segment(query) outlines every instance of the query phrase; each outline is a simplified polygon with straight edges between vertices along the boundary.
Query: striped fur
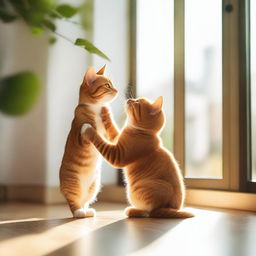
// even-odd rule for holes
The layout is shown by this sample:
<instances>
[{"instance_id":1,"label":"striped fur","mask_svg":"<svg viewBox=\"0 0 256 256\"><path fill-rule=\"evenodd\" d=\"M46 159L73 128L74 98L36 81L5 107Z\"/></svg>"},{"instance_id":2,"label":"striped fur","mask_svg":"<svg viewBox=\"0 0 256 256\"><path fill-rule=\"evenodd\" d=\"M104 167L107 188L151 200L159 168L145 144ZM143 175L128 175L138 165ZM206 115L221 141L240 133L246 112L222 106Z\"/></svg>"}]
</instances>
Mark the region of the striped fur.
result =
<instances>
[{"instance_id":1,"label":"striped fur","mask_svg":"<svg viewBox=\"0 0 256 256\"><path fill-rule=\"evenodd\" d=\"M104 76L104 67L96 74L93 68L89 68L80 87L79 104L75 110L74 117L67 140L60 170L60 188L69 205L74 217L88 217L93 215L94 211L88 208L91 203L95 200L100 188L100 174L101 160L97 151L93 145L88 141L83 141L81 138L81 129L84 123L89 123L102 135L114 139L118 133L114 125L108 122L108 129L102 129L103 125L102 120L110 115L109 111L104 105L113 100L117 93L110 80Z\"/></svg>"},{"instance_id":2,"label":"striped fur","mask_svg":"<svg viewBox=\"0 0 256 256\"><path fill-rule=\"evenodd\" d=\"M125 168L124 171L127 184L127 196L132 207L127 208L125 212L128 217L142 217L181 218L192 217L193 214L179 210L183 207L185 192L183 180L178 164L172 154L166 149L162 145L159 133L164 125L165 119L162 109L162 97L159 97L153 104L143 98L133 100L129 99L126 104L127 120L127 125L125 126L116 143L112 144L104 141L94 128L88 128L85 132L83 138L85 140L89 139L103 156L108 161L114 166L120 168Z\"/></svg>"}]
</instances>

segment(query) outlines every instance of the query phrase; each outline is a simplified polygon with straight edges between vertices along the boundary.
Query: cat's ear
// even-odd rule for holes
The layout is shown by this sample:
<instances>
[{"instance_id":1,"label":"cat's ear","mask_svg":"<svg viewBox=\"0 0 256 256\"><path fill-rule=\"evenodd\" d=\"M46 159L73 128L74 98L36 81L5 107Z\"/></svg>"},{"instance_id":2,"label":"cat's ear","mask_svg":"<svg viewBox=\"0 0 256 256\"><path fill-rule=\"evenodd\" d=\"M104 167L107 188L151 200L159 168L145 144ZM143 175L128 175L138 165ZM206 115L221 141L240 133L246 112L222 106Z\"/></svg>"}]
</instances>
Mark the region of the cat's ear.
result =
<instances>
[{"instance_id":1,"label":"cat's ear","mask_svg":"<svg viewBox=\"0 0 256 256\"><path fill-rule=\"evenodd\" d=\"M106 66L106 63L97 73L97 75L104 75L105 70Z\"/></svg>"},{"instance_id":2,"label":"cat's ear","mask_svg":"<svg viewBox=\"0 0 256 256\"><path fill-rule=\"evenodd\" d=\"M93 67L89 67L84 77L84 84L86 85L90 85L96 80L97 76Z\"/></svg>"},{"instance_id":3,"label":"cat's ear","mask_svg":"<svg viewBox=\"0 0 256 256\"><path fill-rule=\"evenodd\" d=\"M163 97L161 96L159 97L158 97L154 103L152 105L152 109L150 113L152 115L158 114L162 109L163 103Z\"/></svg>"}]
</instances>

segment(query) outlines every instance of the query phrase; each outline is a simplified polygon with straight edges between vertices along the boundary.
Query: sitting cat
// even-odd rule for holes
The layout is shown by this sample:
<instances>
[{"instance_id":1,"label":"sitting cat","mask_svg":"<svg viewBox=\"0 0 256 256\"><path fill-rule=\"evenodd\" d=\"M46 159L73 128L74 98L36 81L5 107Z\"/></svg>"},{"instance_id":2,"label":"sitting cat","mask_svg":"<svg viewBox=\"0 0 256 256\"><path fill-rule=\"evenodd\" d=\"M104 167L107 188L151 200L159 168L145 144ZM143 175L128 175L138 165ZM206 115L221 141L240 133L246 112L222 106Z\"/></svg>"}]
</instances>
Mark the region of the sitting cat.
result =
<instances>
[{"instance_id":1,"label":"sitting cat","mask_svg":"<svg viewBox=\"0 0 256 256\"><path fill-rule=\"evenodd\" d=\"M126 208L125 212L128 217L151 217L174 218L182 218L193 217L193 214L180 210L183 206L185 194L183 179L178 165L172 154L168 150L163 147L159 134L164 125L165 119L164 113L162 110L163 98L159 97L153 104L143 98L127 100L126 109L128 119L127 123L115 144L111 144L102 139L94 128L87 128L83 136L84 141L91 141L104 158L117 168L125 168L124 171L127 184L127 193L128 199L132 207Z\"/></svg>"},{"instance_id":2,"label":"sitting cat","mask_svg":"<svg viewBox=\"0 0 256 256\"><path fill-rule=\"evenodd\" d=\"M85 217L94 216L94 210L89 208L89 204L95 200L100 188L100 163L99 154L92 143L85 142L81 139L81 135L84 131L83 125L86 123L90 123L102 136L107 136L110 141L114 140L118 133L116 129L112 123L108 122L108 126L102 123L102 118L109 115L108 110L102 106L113 100L117 94L117 89L115 89L110 80L104 76L105 66L96 73L93 68L89 68L86 73L83 82L80 87L79 103L75 110L75 114L67 140L60 170L60 188L69 205L74 217Z\"/></svg>"}]
</instances>

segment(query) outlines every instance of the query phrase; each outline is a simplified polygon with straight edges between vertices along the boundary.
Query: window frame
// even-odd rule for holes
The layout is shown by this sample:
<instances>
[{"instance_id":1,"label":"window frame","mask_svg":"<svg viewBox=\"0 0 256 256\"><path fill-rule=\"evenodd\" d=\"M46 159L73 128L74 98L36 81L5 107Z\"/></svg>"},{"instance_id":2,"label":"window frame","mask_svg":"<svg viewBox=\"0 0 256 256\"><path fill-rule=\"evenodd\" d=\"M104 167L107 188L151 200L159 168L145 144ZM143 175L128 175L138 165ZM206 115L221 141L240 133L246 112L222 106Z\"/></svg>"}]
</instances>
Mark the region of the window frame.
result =
<instances>
[{"instance_id":1,"label":"window frame","mask_svg":"<svg viewBox=\"0 0 256 256\"><path fill-rule=\"evenodd\" d=\"M250 64L250 0L244 0L240 2L240 29L241 33L240 38L240 55L241 61L240 90L240 121L241 125L240 148L240 190L244 192L256 192L256 182L251 181L252 170L251 133L251 83Z\"/></svg>"},{"instance_id":2,"label":"window frame","mask_svg":"<svg viewBox=\"0 0 256 256\"><path fill-rule=\"evenodd\" d=\"M136 95L136 76L137 72L136 71L137 53L136 46L137 38L136 33L137 35L137 15L136 0L131 0L127 2L128 16L129 21L128 24L128 28L129 48L129 52L128 56L130 56L129 60L129 83L127 87L126 95L127 99L131 95L137 96ZM123 172L122 173L121 169L117 169L117 182L119 186L123 186L125 185Z\"/></svg>"}]
</instances>

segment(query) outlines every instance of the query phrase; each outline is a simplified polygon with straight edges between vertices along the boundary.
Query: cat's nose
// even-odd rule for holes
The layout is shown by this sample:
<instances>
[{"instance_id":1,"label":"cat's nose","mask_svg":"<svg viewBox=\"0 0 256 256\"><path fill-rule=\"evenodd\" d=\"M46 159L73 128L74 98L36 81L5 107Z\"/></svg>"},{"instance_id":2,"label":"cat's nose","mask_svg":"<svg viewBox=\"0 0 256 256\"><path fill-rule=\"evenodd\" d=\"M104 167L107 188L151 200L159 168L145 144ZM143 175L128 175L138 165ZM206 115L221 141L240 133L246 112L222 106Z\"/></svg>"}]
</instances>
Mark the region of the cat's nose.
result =
<instances>
[{"instance_id":1,"label":"cat's nose","mask_svg":"<svg viewBox=\"0 0 256 256\"><path fill-rule=\"evenodd\" d=\"M128 99L127 102L128 104L132 103L133 100L132 99Z\"/></svg>"}]
</instances>

